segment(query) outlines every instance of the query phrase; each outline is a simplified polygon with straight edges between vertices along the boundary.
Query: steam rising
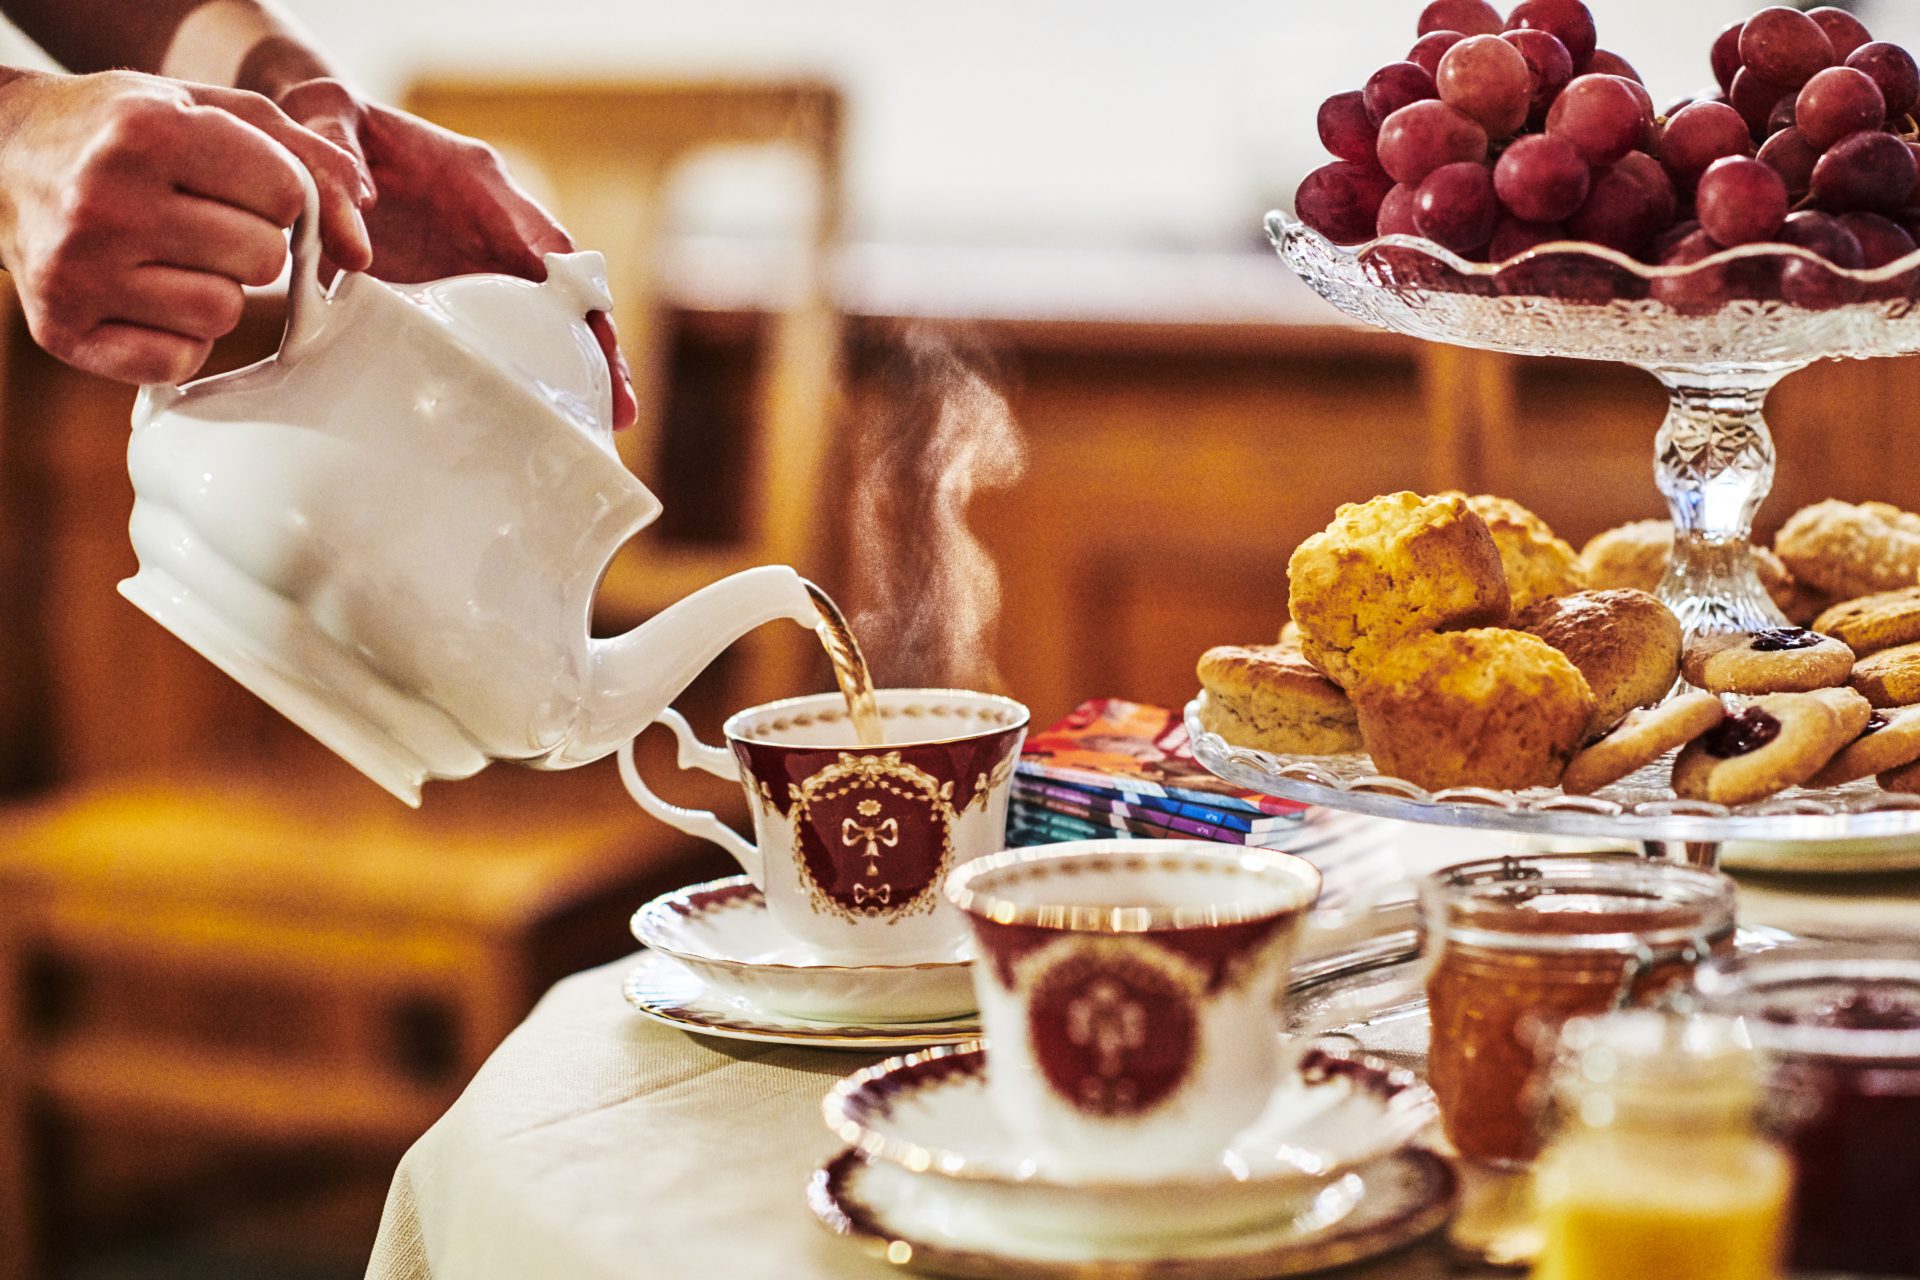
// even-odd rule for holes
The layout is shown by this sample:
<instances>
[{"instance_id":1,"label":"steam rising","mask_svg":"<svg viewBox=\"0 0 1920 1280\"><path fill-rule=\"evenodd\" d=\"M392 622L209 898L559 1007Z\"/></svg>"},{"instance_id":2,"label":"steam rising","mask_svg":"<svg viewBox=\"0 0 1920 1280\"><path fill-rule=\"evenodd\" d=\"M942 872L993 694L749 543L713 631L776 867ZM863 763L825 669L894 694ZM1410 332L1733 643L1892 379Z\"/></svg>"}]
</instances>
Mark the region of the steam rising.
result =
<instances>
[{"instance_id":1,"label":"steam rising","mask_svg":"<svg viewBox=\"0 0 1920 1280\"><path fill-rule=\"evenodd\" d=\"M1011 485L1024 473L1026 447L985 354L959 349L949 336L919 325L906 330L888 367L879 405L856 434L849 534L859 611L852 621L880 687L924 686L990 689L1000 686L988 643L1001 606L997 566L967 524L968 508L976 492Z\"/></svg>"}]
</instances>

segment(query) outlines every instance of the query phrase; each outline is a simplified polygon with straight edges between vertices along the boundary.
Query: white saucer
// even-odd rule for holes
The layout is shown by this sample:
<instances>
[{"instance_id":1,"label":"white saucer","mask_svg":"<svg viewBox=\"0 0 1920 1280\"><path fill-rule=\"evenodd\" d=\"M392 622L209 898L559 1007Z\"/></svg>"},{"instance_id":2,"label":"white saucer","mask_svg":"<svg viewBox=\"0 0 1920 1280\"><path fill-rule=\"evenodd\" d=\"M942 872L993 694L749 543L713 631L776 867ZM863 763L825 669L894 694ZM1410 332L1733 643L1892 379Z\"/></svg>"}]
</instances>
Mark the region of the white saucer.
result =
<instances>
[{"instance_id":1,"label":"white saucer","mask_svg":"<svg viewBox=\"0 0 1920 1280\"><path fill-rule=\"evenodd\" d=\"M673 957L717 991L740 998L758 1009L815 1021L881 1023L922 1022L975 1014L976 1002L966 954L926 963L848 965L828 962L782 930L768 912L763 894L743 875L691 886L658 897L638 910L630 921L634 937L653 950Z\"/></svg>"},{"instance_id":2,"label":"white saucer","mask_svg":"<svg viewBox=\"0 0 1920 1280\"><path fill-rule=\"evenodd\" d=\"M1326 1204L1327 1189L1347 1171L1402 1149L1437 1117L1434 1094L1410 1072L1371 1059L1310 1049L1291 1078L1282 1082L1262 1116L1233 1139L1212 1165L1182 1175L1143 1180L1118 1169L1099 1181L1057 1174L1001 1118L987 1092L988 1053L973 1044L897 1058L855 1074L834 1088L822 1102L827 1126L868 1161L958 1184L952 1193L1007 1227L1040 1237L1064 1234L1116 1243L1161 1240L1235 1230Z\"/></svg>"},{"instance_id":3,"label":"white saucer","mask_svg":"<svg viewBox=\"0 0 1920 1280\"><path fill-rule=\"evenodd\" d=\"M1124 1275L1133 1280L1236 1280L1299 1275L1344 1266L1405 1247L1438 1229L1450 1218L1457 1195L1457 1179L1445 1160L1422 1148L1408 1148L1334 1178L1305 1205L1276 1206L1266 1219L1243 1230L1176 1241L1143 1238L1125 1243L1023 1231L967 1199L963 1184L868 1161L848 1149L814 1173L807 1192L810 1207L827 1228L882 1261L942 1275L983 1280L1080 1280L1091 1275Z\"/></svg>"},{"instance_id":4,"label":"white saucer","mask_svg":"<svg viewBox=\"0 0 1920 1280\"><path fill-rule=\"evenodd\" d=\"M727 1039L832 1049L888 1052L950 1044L976 1039L981 1033L977 1016L881 1024L816 1021L761 1009L742 998L718 991L675 959L656 952L644 952L622 986L625 999L642 1017L690 1032Z\"/></svg>"}]
</instances>

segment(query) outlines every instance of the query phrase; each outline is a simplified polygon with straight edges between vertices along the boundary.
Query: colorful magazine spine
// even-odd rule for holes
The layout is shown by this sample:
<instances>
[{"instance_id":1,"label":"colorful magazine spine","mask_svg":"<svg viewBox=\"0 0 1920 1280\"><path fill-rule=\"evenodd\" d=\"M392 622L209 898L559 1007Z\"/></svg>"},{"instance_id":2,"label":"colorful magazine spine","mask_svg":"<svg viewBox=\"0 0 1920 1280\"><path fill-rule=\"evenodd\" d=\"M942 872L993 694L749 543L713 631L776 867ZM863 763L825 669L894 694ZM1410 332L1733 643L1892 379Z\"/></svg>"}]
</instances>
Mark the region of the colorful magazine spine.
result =
<instances>
[{"instance_id":1,"label":"colorful magazine spine","mask_svg":"<svg viewBox=\"0 0 1920 1280\"><path fill-rule=\"evenodd\" d=\"M1291 832L1279 837L1266 832L1258 836L1174 815L1129 815L1095 807L1058 802L1041 805L1016 802L1022 813L1058 815L1104 828L1111 833L1129 833L1153 838L1196 839L1246 845L1263 845L1268 838L1285 839Z\"/></svg>"},{"instance_id":2,"label":"colorful magazine spine","mask_svg":"<svg viewBox=\"0 0 1920 1280\"><path fill-rule=\"evenodd\" d=\"M1299 813L1305 806L1275 797L1248 794L1232 795L1117 776L1096 771L1049 765L1029 760L1020 762L1016 769L1016 776L1086 788L1114 789L1118 783L1139 796L1212 806L1234 812L1281 816Z\"/></svg>"}]
</instances>

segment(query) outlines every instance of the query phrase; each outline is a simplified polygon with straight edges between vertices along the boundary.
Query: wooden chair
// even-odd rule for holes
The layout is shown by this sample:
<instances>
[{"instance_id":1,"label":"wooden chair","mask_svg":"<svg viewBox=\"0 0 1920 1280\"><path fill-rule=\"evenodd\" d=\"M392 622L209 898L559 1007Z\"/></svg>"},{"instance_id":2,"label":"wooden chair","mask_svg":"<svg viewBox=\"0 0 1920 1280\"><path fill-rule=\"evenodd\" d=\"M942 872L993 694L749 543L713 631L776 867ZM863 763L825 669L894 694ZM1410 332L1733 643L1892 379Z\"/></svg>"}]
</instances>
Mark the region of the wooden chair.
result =
<instances>
[{"instance_id":1,"label":"wooden chair","mask_svg":"<svg viewBox=\"0 0 1920 1280\"><path fill-rule=\"evenodd\" d=\"M842 101L836 89L821 83L498 81L461 77L422 80L405 95L408 108L451 129L492 142L519 164L529 162L577 245L605 253L623 346L633 369L641 419L621 442L623 454L644 478L654 479L671 392L665 375L674 337L658 271L670 180L688 160L717 148L778 144L795 150L815 176L818 199L791 291L771 318L757 373L756 411L734 479L707 492L662 495L668 506L724 493L738 519L736 536L713 544L645 536L614 562L598 598L602 624L626 625L722 576L757 563L790 563L806 574L822 575L834 546L822 497L838 401L840 326L829 292L829 262L840 235L842 211ZM805 691L802 681L820 666L818 648L790 628L763 628L737 645L729 697L735 706Z\"/></svg>"}]
</instances>

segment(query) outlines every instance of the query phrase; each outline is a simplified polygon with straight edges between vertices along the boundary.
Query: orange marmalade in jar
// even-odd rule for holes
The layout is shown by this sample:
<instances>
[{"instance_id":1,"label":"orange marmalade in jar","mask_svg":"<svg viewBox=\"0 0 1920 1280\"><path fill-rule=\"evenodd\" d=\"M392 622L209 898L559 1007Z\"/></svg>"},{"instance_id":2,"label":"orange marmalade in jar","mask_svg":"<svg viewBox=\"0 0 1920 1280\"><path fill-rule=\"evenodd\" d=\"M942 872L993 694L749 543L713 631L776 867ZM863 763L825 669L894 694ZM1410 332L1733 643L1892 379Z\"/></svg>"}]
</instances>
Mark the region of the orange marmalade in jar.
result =
<instances>
[{"instance_id":1,"label":"orange marmalade in jar","mask_svg":"<svg viewBox=\"0 0 1920 1280\"><path fill-rule=\"evenodd\" d=\"M1431 1019L1428 1071L1449 1140L1469 1160L1514 1164L1530 1161L1541 1148L1533 1086L1538 1065L1537 1046L1569 1018L1642 1004L1688 975L1712 951L1731 948L1734 925L1732 882L1719 873L1622 854L1512 856L1460 864L1429 877L1421 886L1429 969L1426 983Z\"/></svg>"}]
</instances>

